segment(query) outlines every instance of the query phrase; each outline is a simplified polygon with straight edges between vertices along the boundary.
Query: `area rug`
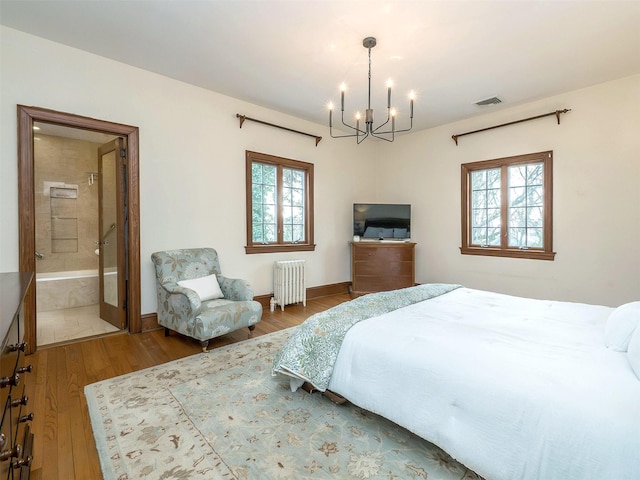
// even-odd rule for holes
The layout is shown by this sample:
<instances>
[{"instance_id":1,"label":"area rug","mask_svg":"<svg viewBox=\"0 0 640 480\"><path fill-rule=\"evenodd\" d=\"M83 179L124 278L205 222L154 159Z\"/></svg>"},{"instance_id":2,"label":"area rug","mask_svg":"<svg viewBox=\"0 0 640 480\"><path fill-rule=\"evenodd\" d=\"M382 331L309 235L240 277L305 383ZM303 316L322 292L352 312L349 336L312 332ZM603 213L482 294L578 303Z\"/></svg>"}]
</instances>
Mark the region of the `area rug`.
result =
<instances>
[{"instance_id":1,"label":"area rug","mask_svg":"<svg viewBox=\"0 0 640 480\"><path fill-rule=\"evenodd\" d=\"M282 480L325 479L430 479L455 480L480 478L441 450L391 422L350 404L336 405L319 393L310 394L302 390L292 393L287 379L281 376L273 377L270 372L274 356L291 333L288 329L86 386L85 391L94 435L105 480L168 479Z\"/></svg>"}]
</instances>

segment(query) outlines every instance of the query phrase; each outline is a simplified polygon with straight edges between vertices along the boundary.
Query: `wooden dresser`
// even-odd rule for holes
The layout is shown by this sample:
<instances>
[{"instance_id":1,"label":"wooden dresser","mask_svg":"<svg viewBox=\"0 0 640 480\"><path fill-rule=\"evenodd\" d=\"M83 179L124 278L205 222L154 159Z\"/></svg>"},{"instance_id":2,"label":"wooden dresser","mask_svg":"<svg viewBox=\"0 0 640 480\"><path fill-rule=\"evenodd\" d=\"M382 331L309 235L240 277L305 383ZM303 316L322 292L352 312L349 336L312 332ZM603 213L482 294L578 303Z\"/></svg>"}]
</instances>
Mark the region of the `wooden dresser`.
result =
<instances>
[{"instance_id":1,"label":"wooden dresser","mask_svg":"<svg viewBox=\"0 0 640 480\"><path fill-rule=\"evenodd\" d=\"M351 243L351 250L352 264L351 268L352 276L352 294L357 295L375 292L392 290L402 288L410 287L415 285L415 243L401 242L372 242L362 241Z\"/></svg>"},{"instance_id":2,"label":"wooden dresser","mask_svg":"<svg viewBox=\"0 0 640 480\"><path fill-rule=\"evenodd\" d=\"M32 273L0 273L0 403L1 407L0 442L0 480L29 480L33 445L33 435L29 423L33 418L25 391L25 380L29 380L29 374L32 369L31 365L25 365L25 355L23 305L25 295L32 279Z\"/></svg>"}]
</instances>

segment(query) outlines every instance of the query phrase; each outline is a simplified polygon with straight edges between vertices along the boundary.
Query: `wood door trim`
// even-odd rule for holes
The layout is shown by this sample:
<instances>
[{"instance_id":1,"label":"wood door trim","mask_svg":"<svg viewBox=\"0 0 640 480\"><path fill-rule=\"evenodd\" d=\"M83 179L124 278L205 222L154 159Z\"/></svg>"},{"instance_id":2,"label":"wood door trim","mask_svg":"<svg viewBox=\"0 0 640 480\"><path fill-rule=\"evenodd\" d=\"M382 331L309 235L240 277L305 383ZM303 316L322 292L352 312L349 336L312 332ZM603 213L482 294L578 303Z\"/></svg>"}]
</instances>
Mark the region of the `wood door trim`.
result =
<instances>
[{"instance_id":1,"label":"wood door trim","mask_svg":"<svg viewBox=\"0 0 640 480\"><path fill-rule=\"evenodd\" d=\"M129 280L127 284L127 314L130 333L140 333L142 328L141 311L140 258L139 145L139 131L137 127L100 120L73 114L30 106L17 105L18 127L18 168L19 222L19 271L35 272L35 225L34 178L33 123L38 121L112 134L127 137L127 176L126 181L128 196L127 206L128 228L128 266ZM26 354L36 352L35 310L36 306L35 283L33 281L25 298L25 339L28 343Z\"/></svg>"}]
</instances>

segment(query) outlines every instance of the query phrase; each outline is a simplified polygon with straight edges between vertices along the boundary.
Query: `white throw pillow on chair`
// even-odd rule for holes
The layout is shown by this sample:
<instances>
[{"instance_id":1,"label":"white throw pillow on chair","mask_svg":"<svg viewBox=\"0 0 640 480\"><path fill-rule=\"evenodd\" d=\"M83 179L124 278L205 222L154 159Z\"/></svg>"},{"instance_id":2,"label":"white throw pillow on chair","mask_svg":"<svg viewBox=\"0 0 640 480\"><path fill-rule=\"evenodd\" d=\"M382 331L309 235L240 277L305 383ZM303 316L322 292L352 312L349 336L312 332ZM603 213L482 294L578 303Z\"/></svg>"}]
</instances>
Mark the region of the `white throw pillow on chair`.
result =
<instances>
[{"instance_id":1,"label":"white throw pillow on chair","mask_svg":"<svg viewBox=\"0 0 640 480\"><path fill-rule=\"evenodd\" d=\"M216 274L212 274L207 276L188 280L182 280L177 282L179 286L193 290L197 293L201 300L204 301L222 298L224 297L219 285Z\"/></svg>"}]
</instances>

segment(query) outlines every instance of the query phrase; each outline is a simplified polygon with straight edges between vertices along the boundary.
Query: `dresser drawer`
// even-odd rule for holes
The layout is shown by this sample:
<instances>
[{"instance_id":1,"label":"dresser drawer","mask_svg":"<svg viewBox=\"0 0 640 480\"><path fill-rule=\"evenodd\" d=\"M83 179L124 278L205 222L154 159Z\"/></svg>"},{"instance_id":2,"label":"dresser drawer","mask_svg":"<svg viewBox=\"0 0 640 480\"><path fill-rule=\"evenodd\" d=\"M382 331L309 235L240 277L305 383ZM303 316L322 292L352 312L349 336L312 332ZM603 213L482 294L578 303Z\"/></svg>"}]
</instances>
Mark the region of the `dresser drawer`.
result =
<instances>
[{"instance_id":1,"label":"dresser drawer","mask_svg":"<svg viewBox=\"0 0 640 480\"><path fill-rule=\"evenodd\" d=\"M354 272L356 276L367 275L402 276L412 277L414 267L412 261L403 261L401 262L354 262Z\"/></svg>"},{"instance_id":2,"label":"dresser drawer","mask_svg":"<svg viewBox=\"0 0 640 480\"><path fill-rule=\"evenodd\" d=\"M413 261L413 248L409 248L404 245L384 244L384 246L377 245L369 247L370 246L357 246L354 250L354 262L365 261L369 261L378 262L383 261L387 262L402 261Z\"/></svg>"}]
</instances>

